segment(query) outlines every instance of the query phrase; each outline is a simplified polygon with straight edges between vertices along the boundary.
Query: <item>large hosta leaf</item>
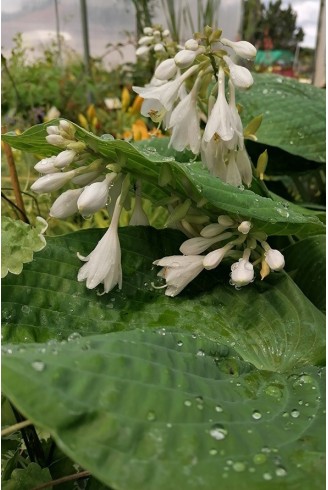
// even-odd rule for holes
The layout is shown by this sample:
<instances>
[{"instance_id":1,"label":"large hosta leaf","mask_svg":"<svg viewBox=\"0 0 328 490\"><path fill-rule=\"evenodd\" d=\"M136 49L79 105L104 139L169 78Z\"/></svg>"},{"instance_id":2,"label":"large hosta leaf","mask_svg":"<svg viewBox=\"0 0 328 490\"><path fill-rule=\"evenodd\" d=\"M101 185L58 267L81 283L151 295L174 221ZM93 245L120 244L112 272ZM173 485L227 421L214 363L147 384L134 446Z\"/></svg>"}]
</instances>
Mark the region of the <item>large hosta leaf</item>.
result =
<instances>
[{"instance_id":1,"label":"large hosta leaf","mask_svg":"<svg viewBox=\"0 0 328 490\"><path fill-rule=\"evenodd\" d=\"M18 342L43 342L53 339L63 340L75 333L86 335L138 328L173 328L186 329L196 334L204 334L212 339L234 347L244 360L251 362L258 368L280 371L285 371L295 366L320 363L324 356L324 317L303 294L286 273L271 274L263 283L259 279L259 272L254 283L238 291L229 285L229 266L221 265L217 270L203 272L188 288L175 298L167 298L162 290L153 289L152 283L162 284L156 275L159 269L151 265L154 260L167 255L175 254L184 238L179 232L141 227L128 227L120 230L123 265L123 291L114 290L105 296L97 296L95 290L89 290L75 279L81 263L76 256L76 251L86 255L90 252L103 234L105 230L88 230L60 237L48 239L49 244L24 271L19 277L9 276L3 281L3 341Z\"/></svg>"},{"instance_id":2,"label":"large hosta leaf","mask_svg":"<svg viewBox=\"0 0 328 490\"><path fill-rule=\"evenodd\" d=\"M290 78L266 74L254 75L254 84L250 90L238 93L238 101L245 107L242 114L245 118L245 123L262 113L264 117L261 127L256 135L259 142L280 148L292 154L317 162L325 162L325 91L311 85L301 83Z\"/></svg>"},{"instance_id":3,"label":"large hosta leaf","mask_svg":"<svg viewBox=\"0 0 328 490\"><path fill-rule=\"evenodd\" d=\"M173 193L178 194L182 199L191 198L196 204L205 199L207 203L204 207L215 219L220 212L224 211L240 217L245 217L251 219L256 227L270 234L284 235L304 232L309 233L323 233L324 227L316 217L302 215L292 209L288 209L267 197L263 197L249 190L241 190L212 177L200 162L179 162L175 160L177 152L171 152L171 156L167 156L168 139L158 139L142 145L132 145L125 141L97 137L81 128L76 126L78 138L83 141L94 151L96 155L105 157L108 162L116 162L119 156L121 162L125 163L125 170L147 181L158 190L158 195L162 196L164 191L169 196ZM25 151L36 152L46 156L60 151L45 141L47 124L32 127L19 136L8 134L2 137L11 145ZM166 188L159 187L158 182L163 166L169 166L173 176L173 181Z\"/></svg>"},{"instance_id":4,"label":"large hosta leaf","mask_svg":"<svg viewBox=\"0 0 328 490\"><path fill-rule=\"evenodd\" d=\"M3 356L3 390L15 405L32 421L50 432L63 450L73 459L114 490L174 490L180 487L187 489L260 490L264 488L294 490L321 489L323 484L323 458L324 442L321 425L324 421L322 398L324 386L321 369L308 367L282 374L254 369L227 347L194 335L181 332L152 332L145 330L76 338L67 343L33 344L24 347L8 346Z\"/></svg>"},{"instance_id":5,"label":"large hosta leaf","mask_svg":"<svg viewBox=\"0 0 328 490\"><path fill-rule=\"evenodd\" d=\"M284 252L287 264L287 269L293 279L296 283L306 295L320 310L325 311L326 307L326 291L325 287L326 267L326 242L325 237L320 235L306 238L288 247Z\"/></svg>"}]
</instances>

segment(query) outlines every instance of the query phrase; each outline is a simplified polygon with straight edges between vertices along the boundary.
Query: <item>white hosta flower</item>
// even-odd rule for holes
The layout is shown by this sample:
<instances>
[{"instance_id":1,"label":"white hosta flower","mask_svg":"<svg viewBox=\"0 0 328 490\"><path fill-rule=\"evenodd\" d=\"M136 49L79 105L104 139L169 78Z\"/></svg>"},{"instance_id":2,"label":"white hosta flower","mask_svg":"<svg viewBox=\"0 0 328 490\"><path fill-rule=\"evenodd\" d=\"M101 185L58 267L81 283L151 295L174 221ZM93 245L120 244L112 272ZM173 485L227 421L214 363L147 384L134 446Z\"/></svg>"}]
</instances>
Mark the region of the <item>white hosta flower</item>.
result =
<instances>
[{"instance_id":1,"label":"white hosta flower","mask_svg":"<svg viewBox=\"0 0 328 490\"><path fill-rule=\"evenodd\" d=\"M168 80L175 76L177 72L177 66L175 63L174 59L167 59L160 63L156 69L154 74L157 79L162 81L163 80L167 81Z\"/></svg>"},{"instance_id":2,"label":"white hosta flower","mask_svg":"<svg viewBox=\"0 0 328 490\"><path fill-rule=\"evenodd\" d=\"M111 110L120 109L122 106L122 104L119 98L115 97L113 98L105 98L104 101L105 104L108 109Z\"/></svg>"},{"instance_id":3,"label":"white hosta flower","mask_svg":"<svg viewBox=\"0 0 328 490\"><path fill-rule=\"evenodd\" d=\"M106 204L108 199L110 182L115 178L117 174L113 173L106 175L105 179L100 182L96 182L86 186L78 199L77 203L78 209L82 216L88 216L94 213L103 208Z\"/></svg>"},{"instance_id":4,"label":"white hosta flower","mask_svg":"<svg viewBox=\"0 0 328 490\"><path fill-rule=\"evenodd\" d=\"M147 45L151 44L154 39L154 37L150 35L151 36L147 35L142 37L138 40L138 44L141 46Z\"/></svg>"},{"instance_id":5,"label":"white hosta flower","mask_svg":"<svg viewBox=\"0 0 328 490\"><path fill-rule=\"evenodd\" d=\"M285 264L284 256L283 255L280 251L273 249L270 248L269 250L265 252L264 256L265 258L265 262L267 263L271 270L276 271L280 271L284 268Z\"/></svg>"},{"instance_id":6,"label":"white hosta flower","mask_svg":"<svg viewBox=\"0 0 328 490\"><path fill-rule=\"evenodd\" d=\"M183 69L188 67L191 66L195 59L197 55L196 51L187 49L184 49L180 51L175 55L174 60L176 64L178 67Z\"/></svg>"},{"instance_id":7,"label":"white hosta flower","mask_svg":"<svg viewBox=\"0 0 328 490\"><path fill-rule=\"evenodd\" d=\"M77 154L75 151L71 150L66 150L61 152L55 157L55 161L54 164L56 168L63 168L71 164L74 160Z\"/></svg>"},{"instance_id":8,"label":"white hosta flower","mask_svg":"<svg viewBox=\"0 0 328 490\"><path fill-rule=\"evenodd\" d=\"M201 157L202 161L207 167L209 171L213 176L218 177L222 180L226 182L227 167L225 163L225 158L227 153L227 149L223 141L218 138L214 136L209 142L202 140L201 149Z\"/></svg>"},{"instance_id":9,"label":"white hosta flower","mask_svg":"<svg viewBox=\"0 0 328 490\"><path fill-rule=\"evenodd\" d=\"M131 218L129 222L129 225L134 226L149 226L149 221L147 216L143 209L141 196L140 196L136 193L134 206Z\"/></svg>"},{"instance_id":10,"label":"white hosta flower","mask_svg":"<svg viewBox=\"0 0 328 490\"><path fill-rule=\"evenodd\" d=\"M182 243L180 247L180 251L185 255L197 255L201 253L215 243L231 238L232 234L233 233L227 232L220 235L211 238L197 237L191 238Z\"/></svg>"},{"instance_id":11,"label":"white hosta flower","mask_svg":"<svg viewBox=\"0 0 328 490\"><path fill-rule=\"evenodd\" d=\"M60 116L60 112L59 111L55 106L52 106L48 111L45 116L44 119L46 121L50 121L50 120L58 118Z\"/></svg>"},{"instance_id":12,"label":"white hosta flower","mask_svg":"<svg viewBox=\"0 0 328 490\"><path fill-rule=\"evenodd\" d=\"M80 269L77 278L79 282L86 280L86 287L91 290L103 282L104 286L104 293L107 293L117 285L121 290L122 284L121 251L118 233L118 222L121 211L120 198L117 198L114 212L110 226L105 234L91 253L86 258L78 254L79 258L86 262Z\"/></svg>"},{"instance_id":13,"label":"white hosta flower","mask_svg":"<svg viewBox=\"0 0 328 490\"><path fill-rule=\"evenodd\" d=\"M42 160L37 163L33 168L42 174L48 174L57 172L58 170L54 165L56 159L55 155L51 157L42 159Z\"/></svg>"},{"instance_id":14,"label":"white hosta flower","mask_svg":"<svg viewBox=\"0 0 328 490\"><path fill-rule=\"evenodd\" d=\"M229 89L229 105L231 113L232 124L234 129L234 134L232 139L228 142L226 142L228 149L236 149L238 144L239 149L244 149L244 144L243 127L241 119L236 106L235 95L235 88L233 84L230 79L228 83Z\"/></svg>"},{"instance_id":15,"label":"white hosta flower","mask_svg":"<svg viewBox=\"0 0 328 490\"><path fill-rule=\"evenodd\" d=\"M161 43L156 43L154 47L154 51L157 52L161 52L165 51L164 45Z\"/></svg>"},{"instance_id":16,"label":"white hosta flower","mask_svg":"<svg viewBox=\"0 0 328 490\"><path fill-rule=\"evenodd\" d=\"M242 221L238 227L238 231L243 234L247 235L248 234L250 230L252 225L250 221Z\"/></svg>"},{"instance_id":17,"label":"white hosta flower","mask_svg":"<svg viewBox=\"0 0 328 490\"><path fill-rule=\"evenodd\" d=\"M230 250L233 246L233 244L229 243L228 244L221 248L213 251L207 254L204 259L203 262L205 269L210 270L215 268L220 264L224 257Z\"/></svg>"},{"instance_id":18,"label":"white hosta flower","mask_svg":"<svg viewBox=\"0 0 328 490\"><path fill-rule=\"evenodd\" d=\"M237 287L241 287L247 285L254 280L254 269L252 264L246 258L242 258L231 266L231 284Z\"/></svg>"},{"instance_id":19,"label":"white hosta flower","mask_svg":"<svg viewBox=\"0 0 328 490\"><path fill-rule=\"evenodd\" d=\"M195 255L190 255L188 256L169 256L153 262L153 264L163 267L163 268L158 274L158 276L163 277L166 281L166 285L167 287L165 293L168 296L173 297L179 294L204 268L203 263L203 256Z\"/></svg>"},{"instance_id":20,"label":"white hosta flower","mask_svg":"<svg viewBox=\"0 0 328 490\"><path fill-rule=\"evenodd\" d=\"M223 232L226 228L226 226L223 226L217 223L211 223L203 228L200 233L201 236L206 238L210 238L218 235Z\"/></svg>"},{"instance_id":21,"label":"white hosta flower","mask_svg":"<svg viewBox=\"0 0 328 490\"><path fill-rule=\"evenodd\" d=\"M69 142L60 135L56 134L49 134L46 138L47 142L52 145L60 147L66 147Z\"/></svg>"},{"instance_id":22,"label":"white hosta flower","mask_svg":"<svg viewBox=\"0 0 328 490\"><path fill-rule=\"evenodd\" d=\"M245 148L238 150L236 157L236 160L237 166L241 176L243 182L249 187L251 184L253 175L252 174L252 168L251 163L246 150Z\"/></svg>"},{"instance_id":23,"label":"white hosta flower","mask_svg":"<svg viewBox=\"0 0 328 490\"><path fill-rule=\"evenodd\" d=\"M42 194L42 193L46 193L56 191L62 187L73 178L75 174L75 170L71 170L73 171L65 172L53 173L45 175L36 180L32 185L31 188L34 192Z\"/></svg>"},{"instance_id":24,"label":"white hosta flower","mask_svg":"<svg viewBox=\"0 0 328 490\"><path fill-rule=\"evenodd\" d=\"M183 82L190 76L198 70L198 66L192 66L184 73L175 79L167 82L161 85L156 87L152 86L144 87L138 87L134 86L133 90L140 95L143 99L148 99L159 102L163 106L166 111L170 111L172 108L175 101L176 101L179 89Z\"/></svg>"},{"instance_id":25,"label":"white hosta flower","mask_svg":"<svg viewBox=\"0 0 328 490\"><path fill-rule=\"evenodd\" d=\"M236 162L235 155L236 151L231 151L229 155L227 167L227 170L225 182L226 182L236 187L240 187L242 185L242 181L240 173Z\"/></svg>"},{"instance_id":26,"label":"white hosta flower","mask_svg":"<svg viewBox=\"0 0 328 490\"><path fill-rule=\"evenodd\" d=\"M199 42L194 39L188 39L185 43L185 48L186 50L190 50L197 51L199 47Z\"/></svg>"},{"instance_id":27,"label":"white hosta flower","mask_svg":"<svg viewBox=\"0 0 328 490\"><path fill-rule=\"evenodd\" d=\"M179 102L172 112L169 121L168 128L173 128L172 134L169 145L178 151L182 151L186 148L190 148L193 153L197 155L200 151L201 137L199 120L199 116L197 110L197 95L199 84L197 81L190 93Z\"/></svg>"},{"instance_id":28,"label":"white hosta flower","mask_svg":"<svg viewBox=\"0 0 328 490\"><path fill-rule=\"evenodd\" d=\"M52 217L60 219L64 219L78 212L77 201L83 190L84 189L70 189L61 194L55 201L52 205L48 214Z\"/></svg>"},{"instance_id":29,"label":"white hosta flower","mask_svg":"<svg viewBox=\"0 0 328 490\"><path fill-rule=\"evenodd\" d=\"M254 82L253 78L250 72L247 68L240 66L236 64L231 60L229 56L223 56L224 61L225 61L229 68L230 73L230 77L235 86L239 88L247 88L251 86Z\"/></svg>"},{"instance_id":30,"label":"white hosta flower","mask_svg":"<svg viewBox=\"0 0 328 490\"><path fill-rule=\"evenodd\" d=\"M225 77L224 72L221 66L219 70L218 81L218 96L216 101L211 112L207 123L205 129L203 138L205 142L209 142L213 137L216 133L222 140L227 141L231 140L234 135L234 130L232 123L231 111L226 99L225 94Z\"/></svg>"},{"instance_id":31,"label":"white hosta flower","mask_svg":"<svg viewBox=\"0 0 328 490\"><path fill-rule=\"evenodd\" d=\"M240 41L234 42L229 40L225 38L221 38L220 41L223 44L228 46L232 48L237 55L245 59L255 58L257 52L256 48L250 43L246 41Z\"/></svg>"},{"instance_id":32,"label":"white hosta flower","mask_svg":"<svg viewBox=\"0 0 328 490\"><path fill-rule=\"evenodd\" d=\"M60 134L59 127L57 126L48 126L46 129L48 135L58 135Z\"/></svg>"},{"instance_id":33,"label":"white hosta flower","mask_svg":"<svg viewBox=\"0 0 328 490\"><path fill-rule=\"evenodd\" d=\"M150 27L146 27L143 29L143 33L148 36L151 36L153 33L153 29Z\"/></svg>"},{"instance_id":34,"label":"white hosta flower","mask_svg":"<svg viewBox=\"0 0 328 490\"><path fill-rule=\"evenodd\" d=\"M150 47L146 46L140 46L136 51L136 56L142 57L143 56L144 56L149 53L150 49Z\"/></svg>"}]
</instances>

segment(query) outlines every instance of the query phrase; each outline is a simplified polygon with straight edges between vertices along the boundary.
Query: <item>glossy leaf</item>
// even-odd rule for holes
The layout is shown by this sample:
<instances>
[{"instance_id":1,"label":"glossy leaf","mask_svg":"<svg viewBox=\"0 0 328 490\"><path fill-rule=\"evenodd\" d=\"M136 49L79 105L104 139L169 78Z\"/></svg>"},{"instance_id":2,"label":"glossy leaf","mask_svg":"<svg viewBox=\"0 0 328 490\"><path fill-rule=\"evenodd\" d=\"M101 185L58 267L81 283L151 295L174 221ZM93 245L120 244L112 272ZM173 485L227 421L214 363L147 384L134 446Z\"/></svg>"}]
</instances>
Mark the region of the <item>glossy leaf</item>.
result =
<instances>
[{"instance_id":1,"label":"glossy leaf","mask_svg":"<svg viewBox=\"0 0 328 490\"><path fill-rule=\"evenodd\" d=\"M321 363L324 357L325 346L325 324L324 317L303 294L286 273L275 273L260 282L258 269L254 283L237 291L229 283L229 263L211 271L205 271L192 282L179 296L172 298L165 296L163 290L154 289L152 284L162 285L162 281L156 276L160 268L152 266L153 261L167 255L179 254L178 248L184 239L182 234L173 230L156 230L145 227L130 227L119 230L122 250L123 286L122 292L117 289L98 297L95 290L87 290L84 284L77 282L77 273L82 264L76 256L77 251L86 256L92 250L105 230L88 230L61 237L48 239L48 245L24 271L20 276L8 276L3 282L2 310L3 316L3 338L5 342L43 342L54 339L65 340L74 334L89 335L136 328L176 328L188 330L198 335L206 335L211 339L234 347L243 359L262 369L285 371L296 366Z\"/></svg>"},{"instance_id":2,"label":"glossy leaf","mask_svg":"<svg viewBox=\"0 0 328 490\"><path fill-rule=\"evenodd\" d=\"M51 433L63 451L103 482L116 490L186 488L228 488L234 490L262 490L269 481L273 490L320 488L323 483L323 462L324 440L321 434L324 417L321 399L323 388L322 369L307 367L284 374L258 370L240 358L232 349L202 337L180 332L168 332L162 329L157 332L143 330L71 339L69 343L33 344L24 347L8 346L3 355L3 391L28 418Z\"/></svg>"},{"instance_id":3,"label":"glossy leaf","mask_svg":"<svg viewBox=\"0 0 328 490\"><path fill-rule=\"evenodd\" d=\"M189 197L196 204L205 198L207 202L203 208L216 219L219 213L226 212L241 217L251 219L257 228L263 230L268 234L284 235L305 232L315 234L324 233L324 227L316 217L305 216L292 210L286 210L268 197L263 197L249 190L236 188L217 179L212 177L200 162L183 162L174 160L178 152L167 151L168 139L164 138L155 139L149 142L133 146L125 141L100 138L75 125L78 138L83 141L94 151L97 156L103 156L110 163L119 161L124 164L124 170L150 183L153 189L159 189L159 196L165 192L168 196L174 193L184 199ZM4 140L14 147L25 151L38 152L45 156L54 153L54 148L47 144L45 138L47 124L32 127L21 135L15 136L8 134L3 136ZM171 170L174 180L164 188L158 185L162 167L168 165Z\"/></svg>"},{"instance_id":4,"label":"glossy leaf","mask_svg":"<svg viewBox=\"0 0 328 490\"><path fill-rule=\"evenodd\" d=\"M280 148L292 154L317 162L325 162L325 130L325 91L312 85L301 83L293 79L269 74L254 74L254 84L250 90L238 92L238 100L244 107L242 115L245 124L255 117L263 113L263 123L256 134L258 142Z\"/></svg>"}]
</instances>

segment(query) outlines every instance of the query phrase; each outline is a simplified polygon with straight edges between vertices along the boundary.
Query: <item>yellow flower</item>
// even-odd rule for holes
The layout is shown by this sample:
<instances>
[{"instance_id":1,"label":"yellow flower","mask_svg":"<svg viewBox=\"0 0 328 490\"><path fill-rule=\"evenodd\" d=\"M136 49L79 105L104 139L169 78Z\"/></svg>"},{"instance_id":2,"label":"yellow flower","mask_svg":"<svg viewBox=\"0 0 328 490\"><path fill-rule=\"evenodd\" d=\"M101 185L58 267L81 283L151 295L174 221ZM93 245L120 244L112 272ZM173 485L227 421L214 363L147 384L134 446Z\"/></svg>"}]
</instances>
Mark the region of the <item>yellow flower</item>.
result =
<instances>
[{"instance_id":1,"label":"yellow flower","mask_svg":"<svg viewBox=\"0 0 328 490\"><path fill-rule=\"evenodd\" d=\"M141 107L142 104L144 99L138 95L137 96L134 101L132 105L129 109L129 112L132 114L136 114L140 113Z\"/></svg>"},{"instance_id":2,"label":"yellow flower","mask_svg":"<svg viewBox=\"0 0 328 490\"><path fill-rule=\"evenodd\" d=\"M89 127L88 122L85 116L81 113L79 114L78 115L78 119L80 124L83 128L88 129Z\"/></svg>"},{"instance_id":3,"label":"yellow flower","mask_svg":"<svg viewBox=\"0 0 328 490\"><path fill-rule=\"evenodd\" d=\"M122 110L125 111L127 110L130 104L130 95L129 90L125 87L123 87L121 97L122 106Z\"/></svg>"}]
</instances>

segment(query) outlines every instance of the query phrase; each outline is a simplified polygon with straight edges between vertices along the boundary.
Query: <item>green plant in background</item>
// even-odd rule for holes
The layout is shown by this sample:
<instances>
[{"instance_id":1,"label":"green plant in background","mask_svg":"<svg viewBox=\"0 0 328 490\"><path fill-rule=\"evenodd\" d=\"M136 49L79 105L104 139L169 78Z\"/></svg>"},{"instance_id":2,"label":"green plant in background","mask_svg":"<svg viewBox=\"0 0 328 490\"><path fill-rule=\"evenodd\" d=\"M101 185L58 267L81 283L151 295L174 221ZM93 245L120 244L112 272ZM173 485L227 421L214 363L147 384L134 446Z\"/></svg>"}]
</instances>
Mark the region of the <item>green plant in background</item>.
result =
<instances>
[{"instance_id":1,"label":"green plant in background","mask_svg":"<svg viewBox=\"0 0 328 490\"><path fill-rule=\"evenodd\" d=\"M70 215L87 217L105 206L112 220L107 230L89 229L47 239L47 245L19 275L8 274L3 283L3 356L5 425L12 425L18 409L28 420L21 429L27 442L24 447L16 432L6 431L3 455L5 461L4 486L11 489L19 481L31 481L34 487L71 473L81 489L174 489L179 486L246 490L321 488L323 480L324 362L324 293L321 281L325 255L323 212L288 201L272 191L273 176L321 171L324 159L324 94L318 89L279 77L257 75L250 91L237 91L250 86L254 77L231 59L232 50L244 58L254 56L254 49L248 42L234 43L221 37L221 32L208 27L180 48L167 44L157 26L148 27L140 44L155 52L155 76L148 86L134 88L144 98L141 113L171 129L171 137L132 142L120 141L107 134L99 136L63 118L30 128L21 135L9 133L2 138L19 151L37 153L41 159L34 167L42 174L31 187L37 193L57 193L49 211L53 219L65 219ZM29 422L38 428L38 434L30 432ZM72 483L64 479L62 488L72 488ZM148 227L149 217L158 229Z\"/></svg>"}]
</instances>

